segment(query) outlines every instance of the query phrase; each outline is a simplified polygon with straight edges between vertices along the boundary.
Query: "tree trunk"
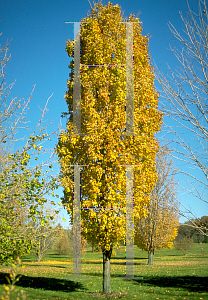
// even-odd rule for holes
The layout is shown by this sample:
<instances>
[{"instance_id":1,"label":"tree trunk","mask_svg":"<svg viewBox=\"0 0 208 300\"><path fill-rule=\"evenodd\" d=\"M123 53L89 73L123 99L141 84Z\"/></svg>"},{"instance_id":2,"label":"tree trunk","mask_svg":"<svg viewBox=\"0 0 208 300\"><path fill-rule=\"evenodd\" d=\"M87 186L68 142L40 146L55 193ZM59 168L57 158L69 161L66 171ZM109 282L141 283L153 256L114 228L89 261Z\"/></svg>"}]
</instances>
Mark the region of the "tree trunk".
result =
<instances>
[{"instance_id":1,"label":"tree trunk","mask_svg":"<svg viewBox=\"0 0 208 300\"><path fill-rule=\"evenodd\" d=\"M154 251L152 250L148 252L148 265L153 265L154 253Z\"/></svg>"},{"instance_id":2,"label":"tree trunk","mask_svg":"<svg viewBox=\"0 0 208 300\"><path fill-rule=\"evenodd\" d=\"M36 258L38 263L41 261L42 255L41 253L37 251L36 254Z\"/></svg>"},{"instance_id":3,"label":"tree trunk","mask_svg":"<svg viewBox=\"0 0 208 300\"><path fill-rule=\"evenodd\" d=\"M107 294L109 294L111 293L111 289L110 272L110 260L112 252L112 250L108 251L104 250L103 253L103 292Z\"/></svg>"},{"instance_id":4,"label":"tree trunk","mask_svg":"<svg viewBox=\"0 0 208 300\"><path fill-rule=\"evenodd\" d=\"M78 256L76 256L76 268L77 270L79 265L78 264Z\"/></svg>"},{"instance_id":5,"label":"tree trunk","mask_svg":"<svg viewBox=\"0 0 208 300\"><path fill-rule=\"evenodd\" d=\"M92 252L94 252L94 245L92 245Z\"/></svg>"}]
</instances>

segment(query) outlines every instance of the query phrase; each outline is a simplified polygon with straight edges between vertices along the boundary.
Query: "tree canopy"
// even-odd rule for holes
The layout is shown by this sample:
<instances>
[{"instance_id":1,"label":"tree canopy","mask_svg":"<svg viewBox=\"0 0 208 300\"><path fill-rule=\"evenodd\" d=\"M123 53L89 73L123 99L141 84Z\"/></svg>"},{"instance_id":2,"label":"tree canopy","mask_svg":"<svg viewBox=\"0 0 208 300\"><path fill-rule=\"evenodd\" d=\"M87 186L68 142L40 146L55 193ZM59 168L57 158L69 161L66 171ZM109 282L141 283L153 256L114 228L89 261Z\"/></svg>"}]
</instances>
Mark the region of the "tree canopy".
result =
<instances>
[{"instance_id":1,"label":"tree canopy","mask_svg":"<svg viewBox=\"0 0 208 300\"><path fill-rule=\"evenodd\" d=\"M109 2L105 7L100 3L95 4L88 16L82 20L80 30L81 56L80 60L81 98L80 102L81 110L81 134L77 134L74 129L73 122L75 118L76 109L73 105L73 89L76 83L77 75L74 71L75 59L70 62L70 77L67 83L68 87L65 98L68 105L68 115L66 131L62 131L60 135L57 150L61 167L62 183L64 190L63 203L67 209L68 213L73 215L73 165L82 165L81 170L81 225L83 229L82 233L88 241L92 241L99 245L105 256L106 252L110 258L113 248L119 246L119 242L125 242L126 230L126 166L134 166L134 210L133 215L135 220L146 214L145 204L147 206L150 200L150 195L157 178L155 163L155 157L159 147L155 135L160 129L162 121L162 116L158 109L158 95L155 90L153 69L150 62L150 56L148 52L148 38L142 35L142 29L140 20L132 15L124 22L120 7ZM132 74L133 92L132 120L126 114L128 103L127 94L129 94L127 84ZM67 41L66 50L70 58L73 56L73 52L79 40ZM130 58L127 50L131 48L131 39L127 37L127 32L131 33L130 27L133 31L132 38L132 54Z\"/></svg>"}]
</instances>

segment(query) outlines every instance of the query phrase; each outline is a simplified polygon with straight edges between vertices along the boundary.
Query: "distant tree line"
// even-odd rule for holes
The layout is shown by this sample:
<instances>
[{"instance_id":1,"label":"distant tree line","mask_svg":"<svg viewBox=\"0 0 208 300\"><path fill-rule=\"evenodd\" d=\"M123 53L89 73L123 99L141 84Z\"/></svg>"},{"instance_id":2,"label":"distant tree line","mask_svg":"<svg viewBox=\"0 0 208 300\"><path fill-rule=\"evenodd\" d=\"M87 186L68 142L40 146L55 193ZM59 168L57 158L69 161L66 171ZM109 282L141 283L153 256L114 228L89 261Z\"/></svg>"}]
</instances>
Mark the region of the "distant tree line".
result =
<instances>
[{"instance_id":1,"label":"distant tree line","mask_svg":"<svg viewBox=\"0 0 208 300\"><path fill-rule=\"evenodd\" d=\"M184 223L179 225L178 232L178 234L176 238L176 241L181 239L186 238L192 239L194 243L208 243L208 235L207 237L208 229L208 216L204 216L200 218L192 221L188 221ZM193 224L194 222L197 226L196 228Z\"/></svg>"}]
</instances>

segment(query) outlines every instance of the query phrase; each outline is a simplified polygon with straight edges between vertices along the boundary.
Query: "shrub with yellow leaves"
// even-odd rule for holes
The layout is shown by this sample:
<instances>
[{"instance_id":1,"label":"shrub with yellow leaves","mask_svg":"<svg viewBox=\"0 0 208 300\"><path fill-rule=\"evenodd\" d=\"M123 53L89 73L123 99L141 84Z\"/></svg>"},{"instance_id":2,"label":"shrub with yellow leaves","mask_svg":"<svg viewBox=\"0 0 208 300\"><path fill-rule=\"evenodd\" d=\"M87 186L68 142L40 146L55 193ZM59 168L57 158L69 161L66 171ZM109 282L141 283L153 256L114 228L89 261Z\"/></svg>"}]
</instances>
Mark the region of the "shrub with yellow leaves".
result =
<instances>
[{"instance_id":1,"label":"shrub with yellow leaves","mask_svg":"<svg viewBox=\"0 0 208 300\"><path fill-rule=\"evenodd\" d=\"M8 281L9 285L4 285L4 289L3 294L1 297L1 300L6 300L15 299L16 296L16 300L26 300L27 298L25 292L16 288L15 285L19 280L21 276L21 275L18 274L19 271L25 267L21 264L21 260L18 258L16 264L12 264L12 268L10 272L10 278L6 277Z\"/></svg>"}]
</instances>

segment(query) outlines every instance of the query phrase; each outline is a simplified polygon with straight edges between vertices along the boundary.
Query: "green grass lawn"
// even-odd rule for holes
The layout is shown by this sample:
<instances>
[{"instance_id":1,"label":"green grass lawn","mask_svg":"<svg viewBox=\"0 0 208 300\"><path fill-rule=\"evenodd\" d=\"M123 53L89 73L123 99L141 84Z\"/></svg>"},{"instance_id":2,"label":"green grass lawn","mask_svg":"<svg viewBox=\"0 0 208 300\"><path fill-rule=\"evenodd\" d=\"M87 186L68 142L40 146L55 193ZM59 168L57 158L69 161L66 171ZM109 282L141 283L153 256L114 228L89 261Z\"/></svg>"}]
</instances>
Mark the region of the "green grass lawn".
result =
<instances>
[{"instance_id":1,"label":"green grass lawn","mask_svg":"<svg viewBox=\"0 0 208 300\"><path fill-rule=\"evenodd\" d=\"M125 247L121 247L117 252L116 256L112 257L111 262L111 288L113 292L110 296L106 297L102 293L102 253L96 252L92 253L89 247L82 256L82 274L83 278L77 279L73 277L73 266L72 259L65 256L59 256L51 251L44 257L40 263L35 262L35 257L31 255L22 258L22 262L25 267L21 272L22 276L18 282L17 287L24 290L27 295L27 299L71 299L69 300L88 299L148 299L208 299L208 244L203 244L204 251L202 254L199 244L195 244L193 249L184 256L181 252L174 249L164 249L156 252L153 266L147 266L147 253L135 247L134 256L134 273L135 277L143 277L143 279L122 279L125 275ZM8 284L4 276L9 274L10 268L6 267L0 266L0 296L3 292L3 284Z\"/></svg>"}]
</instances>

